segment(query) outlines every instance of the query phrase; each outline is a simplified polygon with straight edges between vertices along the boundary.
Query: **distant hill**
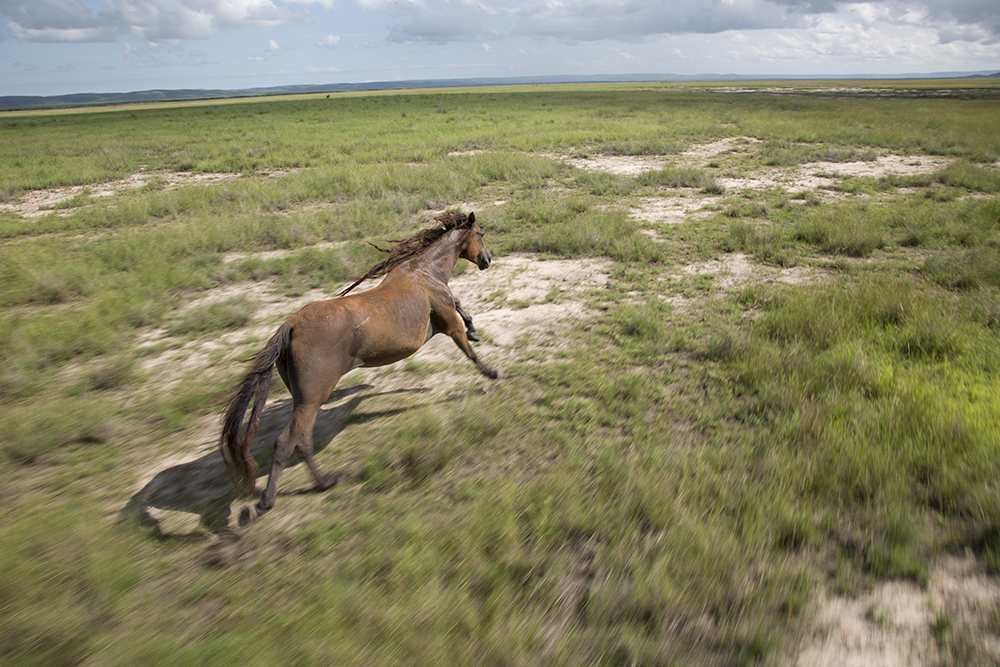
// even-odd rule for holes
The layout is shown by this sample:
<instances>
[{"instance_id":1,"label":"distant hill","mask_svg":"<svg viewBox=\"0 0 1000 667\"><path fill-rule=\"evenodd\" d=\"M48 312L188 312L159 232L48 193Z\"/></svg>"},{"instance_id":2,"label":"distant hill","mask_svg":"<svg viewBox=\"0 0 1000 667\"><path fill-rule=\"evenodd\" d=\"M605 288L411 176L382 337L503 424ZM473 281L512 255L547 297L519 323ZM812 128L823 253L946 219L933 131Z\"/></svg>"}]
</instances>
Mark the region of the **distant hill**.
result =
<instances>
[{"instance_id":1,"label":"distant hill","mask_svg":"<svg viewBox=\"0 0 1000 667\"><path fill-rule=\"evenodd\" d=\"M402 89L438 88L571 83L660 82L719 82L775 80L920 79L1000 78L1000 73L939 72L933 73L890 75L838 75L786 76L719 74L682 75L668 74L564 75L525 77L448 79L444 80L407 80L403 81L280 86L229 90L207 89L153 90L120 93L88 93L54 96L0 96L0 111L85 106L99 106L131 103L219 99L297 94L305 94Z\"/></svg>"}]
</instances>

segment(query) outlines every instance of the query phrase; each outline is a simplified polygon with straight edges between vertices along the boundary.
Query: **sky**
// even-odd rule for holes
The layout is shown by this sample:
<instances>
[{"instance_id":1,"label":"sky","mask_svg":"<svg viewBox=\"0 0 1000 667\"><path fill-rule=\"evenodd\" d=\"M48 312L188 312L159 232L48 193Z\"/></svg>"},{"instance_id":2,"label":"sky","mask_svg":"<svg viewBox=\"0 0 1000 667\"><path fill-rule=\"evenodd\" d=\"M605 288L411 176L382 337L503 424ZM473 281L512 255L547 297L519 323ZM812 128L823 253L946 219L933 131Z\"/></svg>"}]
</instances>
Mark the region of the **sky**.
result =
<instances>
[{"instance_id":1,"label":"sky","mask_svg":"<svg viewBox=\"0 0 1000 667\"><path fill-rule=\"evenodd\" d=\"M1000 0L514 0L0 0L0 95L51 95L169 89L236 89L287 85L520 76L642 73L772 75L843 75L1000 71Z\"/></svg>"}]
</instances>

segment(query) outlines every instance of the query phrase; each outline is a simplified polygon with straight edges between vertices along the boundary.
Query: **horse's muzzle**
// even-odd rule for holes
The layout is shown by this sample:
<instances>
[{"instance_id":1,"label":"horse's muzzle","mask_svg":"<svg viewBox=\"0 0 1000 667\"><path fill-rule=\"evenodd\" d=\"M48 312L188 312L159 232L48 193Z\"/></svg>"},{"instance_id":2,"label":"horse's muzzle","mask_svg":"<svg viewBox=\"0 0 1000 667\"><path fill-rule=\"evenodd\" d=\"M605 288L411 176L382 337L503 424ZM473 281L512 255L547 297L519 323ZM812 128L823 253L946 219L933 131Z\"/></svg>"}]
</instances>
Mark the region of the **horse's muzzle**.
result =
<instances>
[{"instance_id":1,"label":"horse's muzzle","mask_svg":"<svg viewBox=\"0 0 1000 667\"><path fill-rule=\"evenodd\" d=\"M489 251L485 251L478 256L477 263L479 270L484 270L490 267L492 261L492 257Z\"/></svg>"}]
</instances>

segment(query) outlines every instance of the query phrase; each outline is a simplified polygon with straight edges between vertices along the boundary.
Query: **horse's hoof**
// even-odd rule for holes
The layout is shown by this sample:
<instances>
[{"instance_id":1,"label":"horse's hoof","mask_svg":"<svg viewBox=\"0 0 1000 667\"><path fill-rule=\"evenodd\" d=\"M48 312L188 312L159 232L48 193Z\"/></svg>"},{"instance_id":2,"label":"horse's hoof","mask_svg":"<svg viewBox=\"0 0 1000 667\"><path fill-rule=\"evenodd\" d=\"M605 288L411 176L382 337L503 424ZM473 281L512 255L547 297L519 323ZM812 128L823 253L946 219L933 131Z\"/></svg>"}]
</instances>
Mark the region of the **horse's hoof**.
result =
<instances>
[{"instance_id":1,"label":"horse's hoof","mask_svg":"<svg viewBox=\"0 0 1000 667\"><path fill-rule=\"evenodd\" d=\"M315 487L317 491L325 491L337 485L340 480L341 474L335 473L324 476L321 481L318 481Z\"/></svg>"},{"instance_id":2,"label":"horse's hoof","mask_svg":"<svg viewBox=\"0 0 1000 667\"><path fill-rule=\"evenodd\" d=\"M238 522L240 527L242 528L247 526L262 515L266 511L260 509L259 505L246 505L241 511Z\"/></svg>"},{"instance_id":3,"label":"horse's hoof","mask_svg":"<svg viewBox=\"0 0 1000 667\"><path fill-rule=\"evenodd\" d=\"M480 342L480 338L476 331L467 331L467 340L474 342Z\"/></svg>"}]
</instances>

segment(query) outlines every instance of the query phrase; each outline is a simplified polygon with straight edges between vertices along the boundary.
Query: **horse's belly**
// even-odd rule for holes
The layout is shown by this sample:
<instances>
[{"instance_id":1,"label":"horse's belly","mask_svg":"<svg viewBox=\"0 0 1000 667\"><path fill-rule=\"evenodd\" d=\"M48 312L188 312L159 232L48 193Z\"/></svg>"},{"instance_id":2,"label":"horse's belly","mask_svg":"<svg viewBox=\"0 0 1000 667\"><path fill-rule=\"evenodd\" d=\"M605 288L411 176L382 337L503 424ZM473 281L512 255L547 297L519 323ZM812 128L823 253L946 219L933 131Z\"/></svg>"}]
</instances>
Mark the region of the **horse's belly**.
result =
<instances>
[{"instance_id":1,"label":"horse's belly","mask_svg":"<svg viewBox=\"0 0 1000 667\"><path fill-rule=\"evenodd\" d=\"M388 365L409 357L419 350L427 339L425 335L394 338L390 340L384 339L372 342L373 344L364 346L358 358L359 365L365 367L372 367Z\"/></svg>"}]
</instances>

